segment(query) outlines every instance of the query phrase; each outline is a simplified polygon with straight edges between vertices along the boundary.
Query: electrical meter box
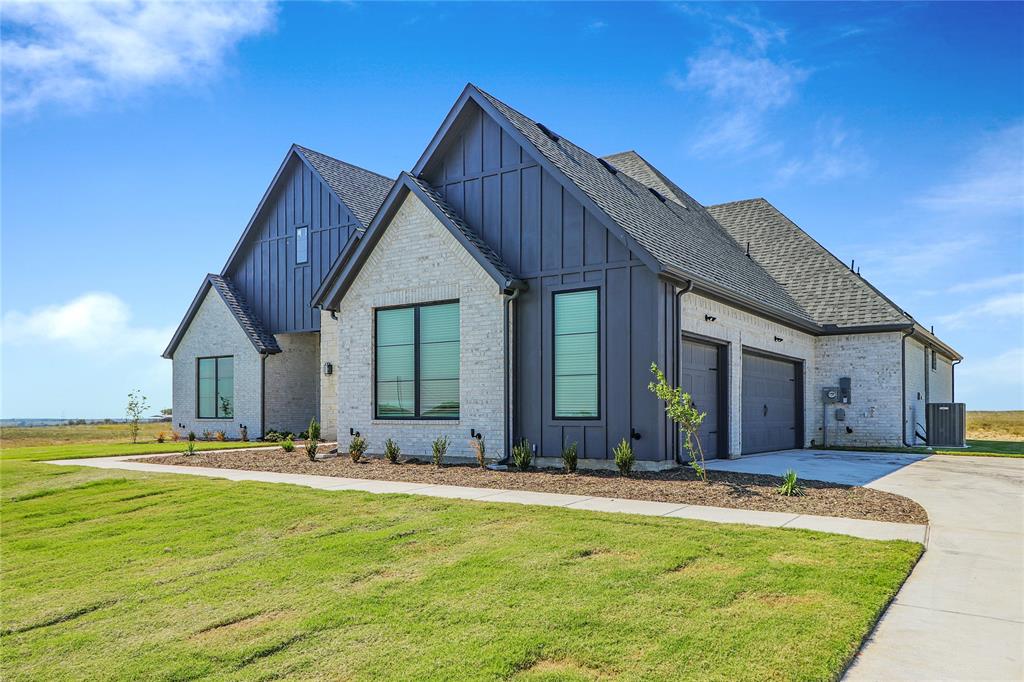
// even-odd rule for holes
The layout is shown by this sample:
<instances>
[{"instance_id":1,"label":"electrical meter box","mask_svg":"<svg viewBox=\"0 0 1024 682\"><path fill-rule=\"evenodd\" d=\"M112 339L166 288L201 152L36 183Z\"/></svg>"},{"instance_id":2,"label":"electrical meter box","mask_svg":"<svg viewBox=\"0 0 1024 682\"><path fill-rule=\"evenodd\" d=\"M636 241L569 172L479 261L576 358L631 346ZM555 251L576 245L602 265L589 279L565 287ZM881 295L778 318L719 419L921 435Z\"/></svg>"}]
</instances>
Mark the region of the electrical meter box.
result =
<instances>
[{"instance_id":1,"label":"electrical meter box","mask_svg":"<svg viewBox=\"0 0 1024 682\"><path fill-rule=\"evenodd\" d=\"M832 404L840 402L840 391L839 387L826 387L822 389L822 401L826 404Z\"/></svg>"},{"instance_id":2,"label":"electrical meter box","mask_svg":"<svg viewBox=\"0 0 1024 682\"><path fill-rule=\"evenodd\" d=\"M840 402L844 404L851 404L851 379L848 377L839 378L839 386Z\"/></svg>"}]
</instances>

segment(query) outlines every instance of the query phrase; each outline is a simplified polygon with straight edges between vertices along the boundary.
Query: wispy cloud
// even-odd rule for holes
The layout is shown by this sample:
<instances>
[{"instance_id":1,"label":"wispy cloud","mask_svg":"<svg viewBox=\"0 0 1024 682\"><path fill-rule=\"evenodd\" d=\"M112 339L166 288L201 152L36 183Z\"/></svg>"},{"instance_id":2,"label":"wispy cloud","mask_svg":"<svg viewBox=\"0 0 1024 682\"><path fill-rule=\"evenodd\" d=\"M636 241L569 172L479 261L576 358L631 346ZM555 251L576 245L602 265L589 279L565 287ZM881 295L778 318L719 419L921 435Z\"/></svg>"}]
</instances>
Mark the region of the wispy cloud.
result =
<instances>
[{"instance_id":1,"label":"wispy cloud","mask_svg":"<svg viewBox=\"0 0 1024 682\"><path fill-rule=\"evenodd\" d=\"M88 353L100 351L107 356L141 352L156 358L170 340L173 328L159 329L134 325L130 308L119 296L106 292L95 292L84 294L65 303L40 307L29 312L11 311L4 315L2 325L2 343L15 345L50 344Z\"/></svg>"},{"instance_id":2,"label":"wispy cloud","mask_svg":"<svg viewBox=\"0 0 1024 682\"><path fill-rule=\"evenodd\" d=\"M597 19L589 22L585 27L587 31L592 32L599 32L607 28L608 24L603 20Z\"/></svg>"},{"instance_id":3,"label":"wispy cloud","mask_svg":"<svg viewBox=\"0 0 1024 682\"><path fill-rule=\"evenodd\" d=\"M925 192L914 200L914 204L933 211L980 216L1024 214L1024 122L1017 122L983 139L975 152L964 161L961 168L949 182L938 185Z\"/></svg>"},{"instance_id":4,"label":"wispy cloud","mask_svg":"<svg viewBox=\"0 0 1024 682\"><path fill-rule=\"evenodd\" d=\"M951 328L961 328L973 321L983 320L988 321L997 320L1001 321L1017 319L1024 317L1024 292L1015 292L995 296L979 302L973 303L967 307L956 312L937 317L939 323L944 324Z\"/></svg>"},{"instance_id":5,"label":"wispy cloud","mask_svg":"<svg viewBox=\"0 0 1024 682\"><path fill-rule=\"evenodd\" d=\"M870 166L870 160L863 148L852 136L840 119L819 119L813 136L812 149L808 156L800 158L793 158L783 164L777 174L777 180L782 183L787 183L798 177L808 184L818 184L864 173Z\"/></svg>"},{"instance_id":6,"label":"wispy cloud","mask_svg":"<svg viewBox=\"0 0 1024 682\"><path fill-rule=\"evenodd\" d=\"M963 282L948 288L946 293L966 293L1005 288L1016 284L1019 285L1024 284L1024 273L1016 273L1006 275L975 280L968 282Z\"/></svg>"},{"instance_id":7,"label":"wispy cloud","mask_svg":"<svg viewBox=\"0 0 1024 682\"><path fill-rule=\"evenodd\" d=\"M265 31L274 24L275 6L262 0L247 2L157 2L150 0L123 0L115 2L8 2L4 5L2 54L3 86L3 108L5 113L30 112L47 102L85 108L103 97L120 97L160 83L188 83L214 74L229 51L243 38Z\"/></svg>"}]
</instances>

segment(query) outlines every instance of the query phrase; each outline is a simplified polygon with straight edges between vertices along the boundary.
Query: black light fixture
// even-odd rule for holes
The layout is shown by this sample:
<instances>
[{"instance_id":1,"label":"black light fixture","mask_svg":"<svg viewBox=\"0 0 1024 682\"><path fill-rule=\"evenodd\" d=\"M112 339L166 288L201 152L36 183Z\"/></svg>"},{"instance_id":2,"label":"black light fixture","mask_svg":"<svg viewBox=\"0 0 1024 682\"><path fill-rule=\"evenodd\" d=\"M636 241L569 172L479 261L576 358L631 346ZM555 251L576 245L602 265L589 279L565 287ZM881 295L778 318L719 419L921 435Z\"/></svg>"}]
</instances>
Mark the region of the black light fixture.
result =
<instances>
[{"instance_id":1,"label":"black light fixture","mask_svg":"<svg viewBox=\"0 0 1024 682\"><path fill-rule=\"evenodd\" d=\"M323 371L325 375L332 375L333 371L333 364L330 362L325 362L324 364Z\"/></svg>"},{"instance_id":2,"label":"black light fixture","mask_svg":"<svg viewBox=\"0 0 1024 682\"><path fill-rule=\"evenodd\" d=\"M705 317L705 321L712 322L716 321L716 317L709 314L705 314L704 319Z\"/></svg>"},{"instance_id":3,"label":"black light fixture","mask_svg":"<svg viewBox=\"0 0 1024 682\"><path fill-rule=\"evenodd\" d=\"M775 342L782 342L784 338L777 336L774 337Z\"/></svg>"},{"instance_id":4,"label":"black light fixture","mask_svg":"<svg viewBox=\"0 0 1024 682\"><path fill-rule=\"evenodd\" d=\"M478 440L482 440L484 438L483 437L482 433L476 432L474 428L470 429L471 438L474 438Z\"/></svg>"},{"instance_id":5,"label":"black light fixture","mask_svg":"<svg viewBox=\"0 0 1024 682\"><path fill-rule=\"evenodd\" d=\"M354 428L350 427L350 435L355 437L359 437L360 433L359 432L354 430Z\"/></svg>"}]
</instances>

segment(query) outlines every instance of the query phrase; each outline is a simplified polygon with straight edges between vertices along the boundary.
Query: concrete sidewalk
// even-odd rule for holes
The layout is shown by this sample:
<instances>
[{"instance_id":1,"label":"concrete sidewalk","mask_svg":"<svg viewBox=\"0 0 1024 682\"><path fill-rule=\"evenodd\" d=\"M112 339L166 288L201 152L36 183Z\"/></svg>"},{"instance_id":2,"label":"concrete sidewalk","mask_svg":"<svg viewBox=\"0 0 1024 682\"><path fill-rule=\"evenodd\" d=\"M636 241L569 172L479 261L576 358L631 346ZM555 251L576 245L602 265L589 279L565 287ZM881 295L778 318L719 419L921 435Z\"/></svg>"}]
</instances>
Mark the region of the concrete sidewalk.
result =
<instances>
[{"instance_id":1,"label":"concrete sidewalk","mask_svg":"<svg viewBox=\"0 0 1024 682\"><path fill-rule=\"evenodd\" d=\"M858 481L863 485L909 497L925 507L930 517L929 548L856 658L845 680L1024 680L1024 459L988 457L896 455L798 450L715 462L708 468L778 475L792 467L802 478L844 482Z\"/></svg>"},{"instance_id":2,"label":"concrete sidewalk","mask_svg":"<svg viewBox=\"0 0 1024 682\"><path fill-rule=\"evenodd\" d=\"M126 470L165 474L172 473L238 480L294 484L325 490L354 490L372 493L402 493L459 499L571 508L586 510L693 519L722 523L735 523L763 526L807 529L881 540L899 539L926 543L928 527L923 525L840 518L801 514L677 504L661 502L524 491L334 477L218 468L152 464L137 460L144 457L127 456L46 461L49 464Z\"/></svg>"}]
</instances>

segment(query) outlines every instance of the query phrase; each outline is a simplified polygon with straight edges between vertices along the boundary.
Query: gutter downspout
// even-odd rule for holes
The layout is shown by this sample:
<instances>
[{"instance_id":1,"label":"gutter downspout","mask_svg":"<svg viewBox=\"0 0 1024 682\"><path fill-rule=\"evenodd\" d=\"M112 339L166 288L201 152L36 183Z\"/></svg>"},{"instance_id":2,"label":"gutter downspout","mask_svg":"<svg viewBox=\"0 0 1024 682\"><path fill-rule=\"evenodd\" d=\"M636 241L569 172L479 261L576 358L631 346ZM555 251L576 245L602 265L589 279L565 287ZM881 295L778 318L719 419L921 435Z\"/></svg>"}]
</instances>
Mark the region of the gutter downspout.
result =
<instances>
[{"instance_id":1,"label":"gutter downspout","mask_svg":"<svg viewBox=\"0 0 1024 682\"><path fill-rule=\"evenodd\" d=\"M261 397L261 408L260 415L261 419L260 430L260 436L261 441L265 433L265 424L266 388L265 373L266 375L265 365L266 361L269 356L264 352L261 356L261 375L260 379Z\"/></svg>"},{"instance_id":2,"label":"gutter downspout","mask_svg":"<svg viewBox=\"0 0 1024 682\"><path fill-rule=\"evenodd\" d=\"M503 329L504 361L504 415L505 423L504 456L495 464L502 465L507 465L510 461L512 442L512 430L514 423L512 412L512 402L510 398L512 365L510 325L512 318L511 310L512 302L516 300L523 289L517 287L509 294L503 293L504 312Z\"/></svg>"},{"instance_id":3,"label":"gutter downspout","mask_svg":"<svg viewBox=\"0 0 1024 682\"><path fill-rule=\"evenodd\" d=\"M961 359L955 360L951 363L951 393L950 402L955 402L955 369L958 364L962 361L962 357Z\"/></svg>"},{"instance_id":4,"label":"gutter downspout","mask_svg":"<svg viewBox=\"0 0 1024 682\"><path fill-rule=\"evenodd\" d=\"M906 429L907 402L906 389L906 340L915 333L912 327L909 330L904 332L901 341L901 404L902 408L901 439L905 447L915 447L907 442Z\"/></svg>"},{"instance_id":5,"label":"gutter downspout","mask_svg":"<svg viewBox=\"0 0 1024 682\"><path fill-rule=\"evenodd\" d=\"M678 386L681 373L679 364L680 360L680 348L682 341L682 322L681 300L682 296L693 289L693 280L688 280L686 286L678 290L675 295L675 304L673 308L674 318L674 323L673 364L673 368L676 380L675 383ZM679 428L677 425L673 431L673 441L672 446L673 458L676 464L680 464L679 432Z\"/></svg>"}]
</instances>

